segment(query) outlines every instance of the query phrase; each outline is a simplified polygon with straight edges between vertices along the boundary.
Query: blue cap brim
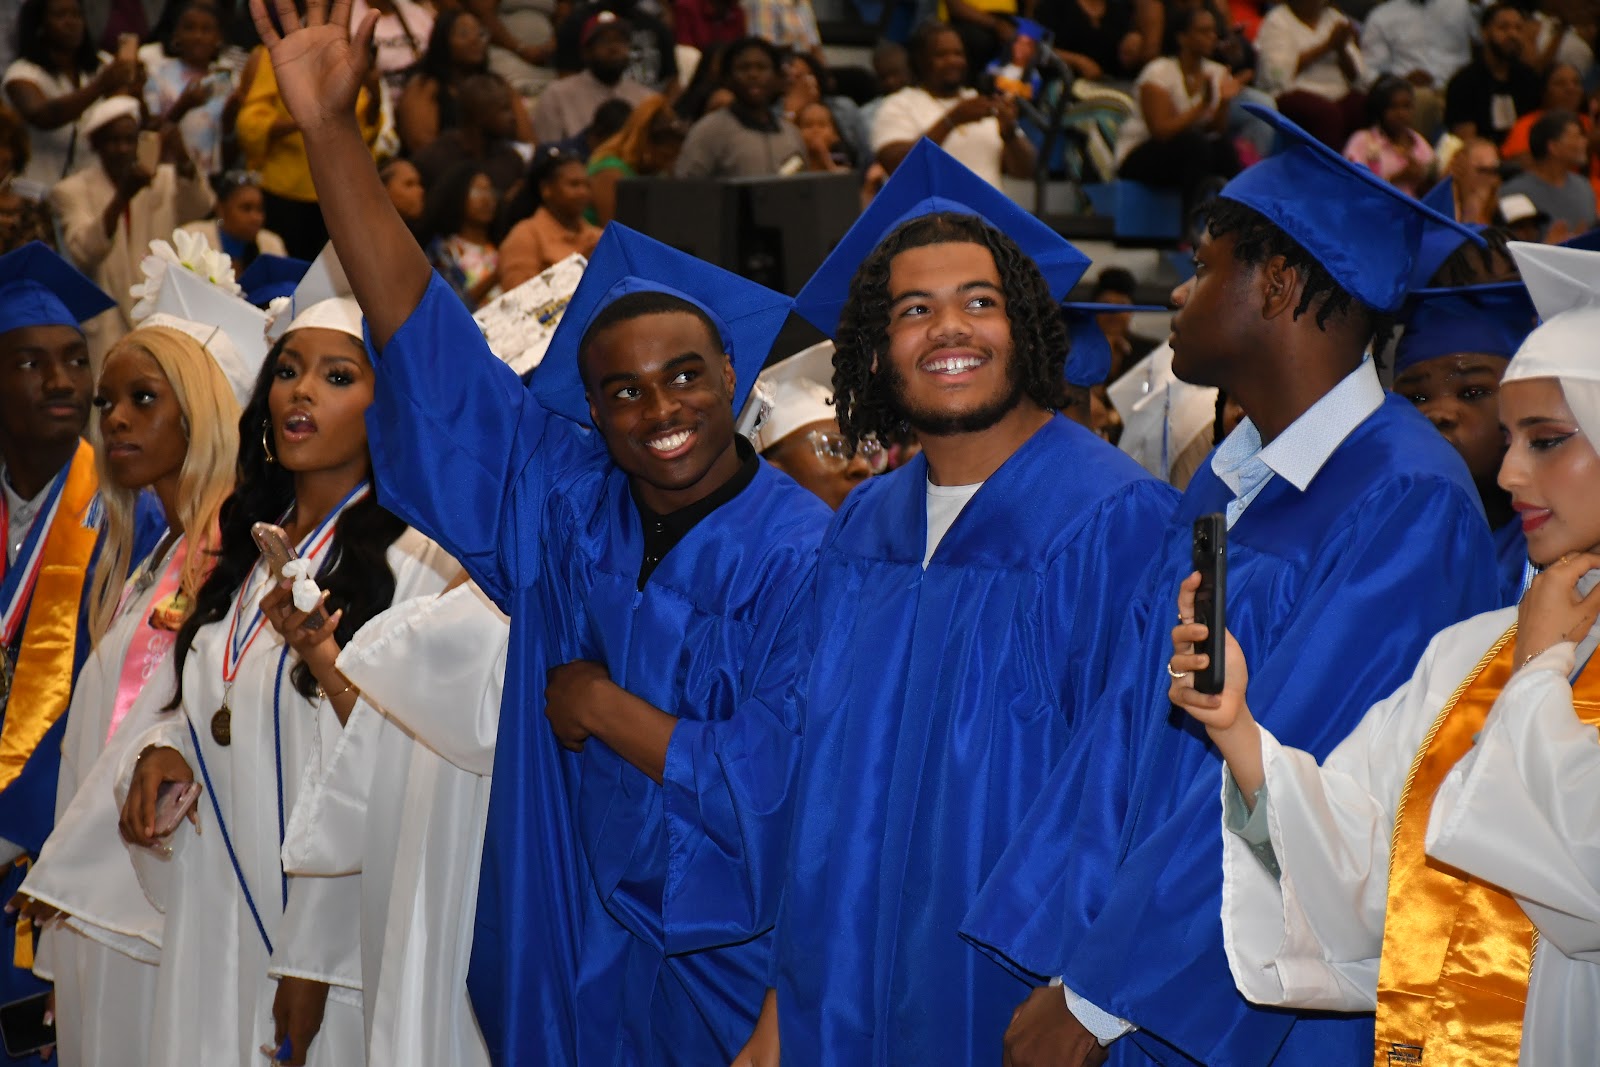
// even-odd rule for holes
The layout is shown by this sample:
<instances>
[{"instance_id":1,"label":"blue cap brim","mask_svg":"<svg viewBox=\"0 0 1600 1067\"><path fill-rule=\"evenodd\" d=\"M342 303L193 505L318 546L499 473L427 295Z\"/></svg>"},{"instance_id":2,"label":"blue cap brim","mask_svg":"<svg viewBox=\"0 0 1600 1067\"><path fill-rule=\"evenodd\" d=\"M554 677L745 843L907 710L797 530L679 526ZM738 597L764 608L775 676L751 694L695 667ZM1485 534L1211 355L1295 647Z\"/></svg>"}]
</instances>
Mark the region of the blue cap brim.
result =
<instances>
[{"instance_id":1,"label":"blue cap brim","mask_svg":"<svg viewBox=\"0 0 1600 1067\"><path fill-rule=\"evenodd\" d=\"M1379 178L1369 168L1344 159L1277 111L1247 103L1245 110L1278 130L1284 150L1240 173L1218 195L1254 209L1300 244L1353 298L1370 309L1389 313L1399 309L1412 285L1412 276L1425 225L1430 224L1484 245L1481 237L1452 217L1427 206Z\"/></svg>"},{"instance_id":2,"label":"blue cap brim","mask_svg":"<svg viewBox=\"0 0 1600 1067\"><path fill-rule=\"evenodd\" d=\"M833 338L857 270L885 238L910 219L942 212L977 216L1010 238L1040 267L1054 299L1063 300L1091 264L1089 258L1049 227L926 138L913 147L884 186L794 300L796 312Z\"/></svg>"},{"instance_id":3,"label":"blue cap brim","mask_svg":"<svg viewBox=\"0 0 1600 1067\"><path fill-rule=\"evenodd\" d=\"M34 241L17 250L0 257L0 334L27 327L57 325L79 328L81 324L116 306L115 301L79 270L41 242Z\"/></svg>"},{"instance_id":4,"label":"blue cap brim","mask_svg":"<svg viewBox=\"0 0 1600 1067\"><path fill-rule=\"evenodd\" d=\"M1426 289L1413 293L1404 316L1404 330L1395 351L1395 371L1397 375L1427 360L1465 353L1485 354L1510 360L1539 320L1528 289L1520 282L1503 282L1476 286Z\"/></svg>"},{"instance_id":5,"label":"blue cap brim","mask_svg":"<svg viewBox=\"0 0 1600 1067\"><path fill-rule=\"evenodd\" d=\"M1068 302L1061 305L1069 336L1069 352L1064 375L1066 381L1073 386L1092 386L1104 382L1109 375L1112 355L1109 343L1097 320L1097 315L1109 313L1165 312L1171 309L1164 306L1109 303Z\"/></svg>"},{"instance_id":6,"label":"blue cap brim","mask_svg":"<svg viewBox=\"0 0 1600 1067\"><path fill-rule=\"evenodd\" d=\"M594 319L610 304L630 293L656 292L678 297L700 309L717 325L725 351L734 366L737 384L732 406L737 412L742 406L794 305L790 298L613 222L607 226L551 339L547 353L529 382L531 390L548 409L583 425L592 425L579 359L579 348Z\"/></svg>"},{"instance_id":7,"label":"blue cap brim","mask_svg":"<svg viewBox=\"0 0 1600 1067\"><path fill-rule=\"evenodd\" d=\"M295 288L311 267L310 262L292 257L260 254L237 280L248 302L262 307L276 297L292 295Z\"/></svg>"}]
</instances>

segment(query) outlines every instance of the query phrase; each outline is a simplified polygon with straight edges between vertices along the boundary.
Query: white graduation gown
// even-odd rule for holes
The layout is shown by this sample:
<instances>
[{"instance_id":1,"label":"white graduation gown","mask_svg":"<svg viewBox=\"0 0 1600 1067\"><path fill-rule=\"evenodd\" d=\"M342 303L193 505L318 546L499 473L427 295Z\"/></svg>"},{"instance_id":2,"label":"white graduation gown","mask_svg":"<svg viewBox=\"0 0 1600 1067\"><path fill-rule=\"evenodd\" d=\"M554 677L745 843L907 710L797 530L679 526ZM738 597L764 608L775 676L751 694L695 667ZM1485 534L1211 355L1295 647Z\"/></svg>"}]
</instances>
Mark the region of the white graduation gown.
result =
<instances>
[{"instance_id":1,"label":"white graduation gown","mask_svg":"<svg viewBox=\"0 0 1600 1067\"><path fill-rule=\"evenodd\" d=\"M200 630L185 666L183 707L133 741L119 771L118 799L125 797L138 754L151 744L176 747L202 779L188 723L192 722L238 860L272 949L270 955L236 876L209 794L199 799L201 833L184 823L169 837L174 855L167 861L144 849L131 849L146 893L165 914L150 1056L151 1063L260 1066L274 1035L272 1009L277 977L294 976L331 985L323 1024L305 1062L312 1067L346 1067L364 1062L359 932L359 877L289 877L286 912L280 861L280 825L298 798L302 769L319 743L317 705L298 694L289 678L295 661L272 626L264 626L241 660L227 704L231 709L231 745L218 746L211 735L212 717L225 698L222 671L227 619ZM390 549L387 558L396 578L396 602L442 590L455 563L422 535L407 530ZM274 745L274 695L279 703L280 748ZM265 591L257 572L252 602ZM282 816L279 811L278 762L281 756Z\"/></svg>"},{"instance_id":2,"label":"white graduation gown","mask_svg":"<svg viewBox=\"0 0 1600 1067\"><path fill-rule=\"evenodd\" d=\"M124 663L161 588L159 579L127 601L87 659L76 682L62 744L55 827L23 885L24 893L62 910L68 918L48 924L40 933L34 972L55 984L58 1055L63 1067L145 1067L151 1015L154 1005L161 918L145 896L119 834L113 786L117 767L131 736L147 730L171 695L170 653L160 661L122 723L123 730L106 743Z\"/></svg>"},{"instance_id":3,"label":"white graduation gown","mask_svg":"<svg viewBox=\"0 0 1600 1067\"><path fill-rule=\"evenodd\" d=\"M1436 635L1409 682L1370 711L1320 768L1307 753L1283 746L1263 729L1270 834L1283 877L1275 880L1239 836L1224 829L1223 921L1231 970L1240 992L1255 1003L1346 1011L1374 1011L1387 896L1388 862L1395 812L1415 754L1440 711L1488 650L1516 619L1515 607L1475 616ZM1600 1055L1600 760L1600 732L1575 718L1568 678L1600 637L1596 630L1579 647L1559 645L1517 672L1501 691L1472 751L1453 768L1436 797L1425 842L1429 856L1512 893L1540 933L1526 1008L1520 1062L1531 1067L1593 1067Z\"/></svg>"},{"instance_id":4,"label":"white graduation gown","mask_svg":"<svg viewBox=\"0 0 1600 1067\"><path fill-rule=\"evenodd\" d=\"M472 584L398 605L363 628L341 654L338 667L363 693L334 746L314 754L286 833L285 868L307 874L343 874L357 856L361 867L363 967L369 1063L386 1067L489 1067L488 1053L468 1001L466 985L499 708L505 670L508 621ZM324 738L338 729L330 707L322 713L333 725Z\"/></svg>"}]
</instances>

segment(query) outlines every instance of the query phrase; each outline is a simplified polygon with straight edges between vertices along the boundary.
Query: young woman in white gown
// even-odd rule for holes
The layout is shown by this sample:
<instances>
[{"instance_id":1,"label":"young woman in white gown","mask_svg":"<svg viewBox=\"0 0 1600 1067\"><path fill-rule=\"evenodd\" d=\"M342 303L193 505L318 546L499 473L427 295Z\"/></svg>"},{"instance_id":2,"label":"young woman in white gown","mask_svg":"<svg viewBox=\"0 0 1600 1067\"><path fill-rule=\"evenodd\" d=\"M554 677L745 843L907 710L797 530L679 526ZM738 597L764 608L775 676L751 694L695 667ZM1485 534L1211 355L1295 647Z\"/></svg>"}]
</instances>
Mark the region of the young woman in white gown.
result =
<instances>
[{"instance_id":1,"label":"young woman in white gown","mask_svg":"<svg viewBox=\"0 0 1600 1067\"><path fill-rule=\"evenodd\" d=\"M101 368L90 426L105 513L103 543L90 592L92 651L77 679L63 740L56 806L57 826L23 885L22 912L47 923L40 931L35 972L55 983L58 1054L67 1067L143 1067L155 986L160 918L142 897L128 854L117 835L109 772L90 774L123 725L140 721L139 700L155 708L171 697L170 651L177 630L191 609L216 547L218 511L233 488L240 409L224 373L198 341L174 328L148 327L131 332L111 350ZM158 499L166 521L166 534L144 559L135 559L136 501L147 489Z\"/></svg>"},{"instance_id":2,"label":"young woman in white gown","mask_svg":"<svg viewBox=\"0 0 1600 1067\"><path fill-rule=\"evenodd\" d=\"M375 385L355 301L340 297L312 304L298 315L267 360L242 420L238 488L222 510L221 555L173 649L178 688L169 714L131 744L119 778L122 835L137 846L153 844L158 796L164 783L199 781L204 791L193 812L195 825L173 832L167 861L148 849L134 849L144 889L166 914L149 1059L154 1063L256 1066L266 1054L276 1062L344 1067L363 1062L358 877L289 877L280 860L284 826L298 796L303 766L319 743L318 707L325 698L347 714L357 695L347 686L325 694L264 613L288 614L289 600L261 560L250 533L256 521L281 525L327 596L327 633L340 643L393 602L442 591L454 566L437 548L380 507L371 483L364 417Z\"/></svg>"},{"instance_id":3,"label":"young woman in white gown","mask_svg":"<svg viewBox=\"0 0 1600 1067\"><path fill-rule=\"evenodd\" d=\"M1600 255L1565 248L1511 245L1543 320L1510 363L1499 394L1500 418L1510 446L1499 477L1523 519L1531 560L1543 569L1519 605L1468 619L1436 635L1410 681L1376 705L1324 763L1278 742L1249 712L1246 659L1229 634L1222 695L1198 694L1191 676L1206 660L1191 649L1206 627L1181 621L1173 632L1171 699L1203 725L1226 759L1223 918L1232 974L1241 993L1256 1003L1376 1014L1375 1063L1592 1067L1600 1053L1600 663L1593 655L1600 637L1600 366ZM1196 577L1179 594L1179 620L1192 617Z\"/></svg>"}]
</instances>

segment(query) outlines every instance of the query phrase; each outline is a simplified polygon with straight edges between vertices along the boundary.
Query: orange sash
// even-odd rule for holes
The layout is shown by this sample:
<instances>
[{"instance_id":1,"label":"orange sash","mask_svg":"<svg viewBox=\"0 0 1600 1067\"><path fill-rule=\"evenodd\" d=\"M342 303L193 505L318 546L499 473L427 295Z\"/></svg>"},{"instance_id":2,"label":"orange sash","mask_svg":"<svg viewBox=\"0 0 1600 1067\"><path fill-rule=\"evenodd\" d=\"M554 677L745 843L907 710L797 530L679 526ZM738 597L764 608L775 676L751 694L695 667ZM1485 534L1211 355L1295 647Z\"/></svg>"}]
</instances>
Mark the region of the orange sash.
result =
<instances>
[{"instance_id":1,"label":"orange sash","mask_svg":"<svg viewBox=\"0 0 1600 1067\"><path fill-rule=\"evenodd\" d=\"M39 572L31 598L11 687L0 726L0 791L11 784L21 773L38 744L70 703L80 608L87 574L99 532L83 524L98 488L93 448L81 440L69 470L51 530L47 531Z\"/></svg>"},{"instance_id":2,"label":"orange sash","mask_svg":"<svg viewBox=\"0 0 1600 1067\"><path fill-rule=\"evenodd\" d=\"M1378 992L1375 1058L1376 1067L1417 1064L1427 1067L1514 1067L1517 1063L1537 932L1512 896L1425 856L1425 838L1435 795L1454 766L1468 754L1495 701L1515 669L1515 625L1486 654L1441 710L1418 752L1399 803L1391 850L1388 893ZM1584 669L1574 688L1574 708L1582 722L1600 723L1600 661Z\"/></svg>"}]
</instances>

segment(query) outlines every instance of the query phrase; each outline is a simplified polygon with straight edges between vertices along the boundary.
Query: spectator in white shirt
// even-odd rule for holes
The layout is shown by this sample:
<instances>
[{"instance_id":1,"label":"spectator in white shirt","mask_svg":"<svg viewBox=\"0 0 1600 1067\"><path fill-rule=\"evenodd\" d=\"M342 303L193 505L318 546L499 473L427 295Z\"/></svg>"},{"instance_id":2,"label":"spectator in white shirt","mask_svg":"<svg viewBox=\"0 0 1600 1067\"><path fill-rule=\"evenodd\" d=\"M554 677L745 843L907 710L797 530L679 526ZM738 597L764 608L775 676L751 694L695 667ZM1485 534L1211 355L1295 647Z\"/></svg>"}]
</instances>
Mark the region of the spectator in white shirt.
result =
<instances>
[{"instance_id":1,"label":"spectator in white shirt","mask_svg":"<svg viewBox=\"0 0 1600 1067\"><path fill-rule=\"evenodd\" d=\"M1417 128L1426 136L1432 136L1442 124L1445 88L1453 75L1470 61L1478 32L1477 20L1468 0L1386 0L1370 14L1363 28L1361 42L1366 66L1373 76L1391 74L1407 79L1416 89Z\"/></svg>"},{"instance_id":2,"label":"spectator in white shirt","mask_svg":"<svg viewBox=\"0 0 1600 1067\"><path fill-rule=\"evenodd\" d=\"M1004 96L985 96L963 86L967 71L966 51L960 37L947 23L927 22L916 28L908 45L915 83L882 100L870 134L878 163L891 174L918 140L926 136L984 179L999 188L1002 175L1024 179L1032 177L1036 155L1032 144L1018 132L1016 103Z\"/></svg>"},{"instance_id":3,"label":"spectator in white shirt","mask_svg":"<svg viewBox=\"0 0 1600 1067\"><path fill-rule=\"evenodd\" d=\"M1362 88L1366 81L1366 72L1353 23L1325 0L1289 0L1264 16L1256 40L1261 88L1275 95L1279 110L1331 148L1340 149L1363 122L1365 103Z\"/></svg>"}]
</instances>

